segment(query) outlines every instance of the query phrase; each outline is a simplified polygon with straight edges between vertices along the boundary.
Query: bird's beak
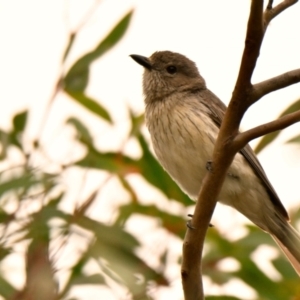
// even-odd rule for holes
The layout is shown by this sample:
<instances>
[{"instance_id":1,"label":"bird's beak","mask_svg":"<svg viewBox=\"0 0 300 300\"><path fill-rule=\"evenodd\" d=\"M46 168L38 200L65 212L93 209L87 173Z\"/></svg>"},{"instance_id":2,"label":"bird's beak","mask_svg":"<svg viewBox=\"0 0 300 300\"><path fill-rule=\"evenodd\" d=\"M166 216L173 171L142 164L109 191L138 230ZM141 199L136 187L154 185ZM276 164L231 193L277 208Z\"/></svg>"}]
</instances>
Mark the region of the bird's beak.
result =
<instances>
[{"instance_id":1,"label":"bird's beak","mask_svg":"<svg viewBox=\"0 0 300 300\"><path fill-rule=\"evenodd\" d=\"M136 61L136 62L149 70L153 69L152 68L152 65L149 59L146 57L139 55L134 54L130 55L131 58Z\"/></svg>"}]
</instances>

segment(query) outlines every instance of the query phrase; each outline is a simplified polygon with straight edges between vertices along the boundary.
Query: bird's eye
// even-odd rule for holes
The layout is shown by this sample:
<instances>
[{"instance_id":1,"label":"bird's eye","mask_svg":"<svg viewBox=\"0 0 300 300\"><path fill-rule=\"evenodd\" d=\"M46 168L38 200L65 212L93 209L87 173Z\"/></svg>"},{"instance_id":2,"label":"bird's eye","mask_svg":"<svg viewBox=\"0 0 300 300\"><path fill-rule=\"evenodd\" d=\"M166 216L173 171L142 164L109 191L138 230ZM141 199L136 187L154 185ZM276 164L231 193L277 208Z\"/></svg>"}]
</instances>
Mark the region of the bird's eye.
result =
<instances>
[{"instance_id":1,"label":"bird's eye","mask_svg":"<svg viewBox=\"0 0 300 300\"><path fill-rule=\"evenodd\" d=\"M175 66L171 65L166 68L166 69L169 74L175 74L177 72L177 68Z\"/></svg>"}]
</instances>

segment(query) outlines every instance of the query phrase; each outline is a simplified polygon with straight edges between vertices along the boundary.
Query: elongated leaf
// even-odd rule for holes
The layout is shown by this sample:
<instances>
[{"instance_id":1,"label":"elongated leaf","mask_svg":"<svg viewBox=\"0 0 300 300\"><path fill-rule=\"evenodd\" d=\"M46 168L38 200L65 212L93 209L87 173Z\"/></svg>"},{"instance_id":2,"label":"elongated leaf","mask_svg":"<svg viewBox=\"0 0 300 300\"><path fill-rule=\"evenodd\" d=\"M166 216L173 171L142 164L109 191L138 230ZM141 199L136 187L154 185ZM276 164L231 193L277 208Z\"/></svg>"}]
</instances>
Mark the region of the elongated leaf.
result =
<instances>
[{"instance_id":1,"label":"elongated leaf","mask_svg":"<svg viewBox=\"0 0 300 300\"><path fill-rule=\"evenodd\" d=\"M256 154L257 154L263 150L263 149L277 138L281 131L277 131L266 135L263 137L255 148L254 150ZM280 114L279 118L290 113L300 110L300 99L297 100L297 101L292 104Z\"/></svg>"},{"instance_id":2,"label":"elongated leaf","mask_svg":"<svg viewBox=\"0 0 300 300\"><path fill-rule=\"evenodd\" d=\"M150 279L162 285L168 285L166 278L161 274L150 267L140 258L136 254L136 250L140 243L131 235L118 226L108 226L84 216L79 217L81 218L74 218L74 222L78 225L93 232L97 238L94 244L91 245L90 250L90 254L97 259L105 259L108 263L107 267L122 280L126 287L128 287L131 292L138 293L145 292L145 285ZM136 274L142 275L146 280L140 283L137 281ZM102 265L103 270L106 271L105 265ZM112 279L116 280L115 275ZM108 275L111 273L107 272L105 273Z\"/></svg>"},{"instance_id":3,"label":"elongated leaf","mask_svg":"<svg viewBox=\"0 0 300 300\"><path fill-rule=\"evenodd\" d=\"M64 299L65 295L75 286L73 285L88 284L98 284L105 285L106 283L105 278L100 274L88 275L84 274L83 268L84 269L88 261L90 261L91 257L90 252L90 247L87 247L87 251L86 249L81 255L79 259L73 267L72 266L71 273L69 279L64 288L60 293L60 298L58 299Z\"/></svg>"},{"instance_id":4,"label":"elongated leaf","mask_svg":"<svg viewBox=\"0 0 300 300\"><path fill-rule=\"evenodd\" d=\"M139 134L138 138L143 151L143 155L139 160L135 160L121 153L105 152L100 152L92 145L81 139L79 140L88 147L88 152L84 158L76 162L75 165L87 168L94 168L104 170L115 174L121 176L132 173L139 173L150 183L161 190L169 198L180 202L187 206L193 203L188 196L183 193L177 185L163 169L150 151L149 147L141 134Z\"/></svg>"},{"instance_id":5,"label":"elongated leaf","mask_svg":"<svg viewBox=\"0 0 300 300\"><path fill-rule=\"evenodd\" d=\"M92 137L87 127L78 119L74 117L72 117L68 119L66 123L69 124L73 125L77 131L77 138L85 143L85 144L90 145L92 144Z\"/></svg>"},{"instance_id":6,"label":"elongated leaf","mask_svg":"<svg viewBox=\"0 0 300 300\"><path fill-rule=\"evenodd\" d=\"M287 143L298 143L299 145L300 141L300 135L298 135L293 138L287 141Z\"/></svg>"},{"instance_id":7,"label":"elongated leaf","mask_svg":"<svg viewBox=\"0 0 300 300\"><path fill-rule=\"evenodd\" d=\"M117 175L121 175L123 176L130 173L138 173L140 172L137 165L136 166L136 161L120 153L116 153L112 152L102 153L93 148L90 147L88 152L86 156L81 160L75 163L75 165L88 168L94 168L114 173Z\"/></svg>"},{"instance_id":8,"label":"elongated leaf","mask_svg":"<svg viewBox=\"0 0 300 300\"><path fill-rule=\"evenodd\" d=\"M208 300L240 300L240 298L237 298L233 296L206 296L205 299Z\"/></svg>"},{"instance_id":9,"label":"elongated leaf","mask_svg":"<svg viewBox=\"0 0 300 300\"><path fill-rule=\"evenodd\" d=\"M67 58L74 43L75 39L77 35L76 33L71 33L69 36L69 40L67 46L63 55L62 62L65 62L66 58Z\"/></svg>"},{"instance_id":10,"label":"elongated leaf","mask_svg":"<svg viewBox=\"0 0 300 300\"><path fill-rule=\"evenodd\" d=\"M130 136L139 136L141 128L144 123L144 114L137 116L134 115L132 111L130 111L130 114L132 126L130 134Z\"/></svg>"},{"instance_id":11,"label":"elongated leaf","mask_svg":"<svg viewBox=\"0 0 300 300\"><path fill-rule=\"evenodd\" d=\"M1 276L0 277L0 295L3 296L4 299L11 299L12 296L17 292L13 286L5 279Z\"/></svg>"},{"instance_id":12,"label":"elongated leaf","mask_svg":"<svg viewBox=\"0 0 300 300\"><path fill-rule=\"evenodd\" d=\"M136 214L141 214L150 217L159 218L161 221L163 229L164 228L178 237L183 238L185 234L186 230L186 222L181 216L177 216L166 212L161 210L154 205L142 205L138 203L133 203L122 206L119 210L119 217L115 222L119 224L123 224L131 215Z\"/></svg>"},{"instance_id":13,"label":"elongated leaf","mask_svg":"<svg viewBox=\"0 0 300 300\"><path fill-rule=\"evenodd\" d=\"M26 126L28 115L28 111L24 111L20 113L19 113L14 116L12 121L13 125L13 129L10 132L6 133L2 131L0 133L1 138L1 142L4 142L4 147L6 147L10 145L14 145L18 147L20 150L24 150L21 148L23 148L21 142L21 136ZM1 150L5 153L5 149Z\"/></svg>"},{"instance_id":14,"label":"elongated leaf","mask_svg":"<svg viewBox=\"0 0 300 300\"><path fill-rule=\"evenodd\" d=\"M23 112L16 114L13 119L14 132L16 133L21 132L23 131L26 125L28 115L28 111L23 111Z\"/></svg>"},{"instance_id":15,"label":"elongated leaf","mask_svg":"<svg viewBox=\"0 0 300 300\"><path fill-rule=\"evenodd\" d=\"M77 60L74 64L70 69L63 80L65 90L72 91L83 92L87 85L89 77L89 68L91 63L109 50L122 38L128 27L133 11L130 11L114 28L98 45L94 50L86 54Z\"/></svg>"},{"instance_id":16,"label":"elongated leaf","mask_svg":"<svg viewBox=\"0 0 300 300\"><path fill-rule=\"evenodd\" d=\"M1 196L5 193L11 191L18 191L18 189L27 189L41 182L37 179L32 176L32 174L25 174L27 175L22 175L18 177L15 177L3 182L1 182L0 187L0 196Z\"/></svg>"},{"instance_id":17,"label":"elongated leaf","mask_svg":"<svg viewBox=\"0 0 300 300\"><path fill-rule=\"evenodd\" d=\"M98 102L90 97L86 96L84 93L79 91L65 90L65 91L71 98L73 100L84 107L91 112L95 114L105 120L110 122L111 123L112 121L110 116L106 109L101 106Z\"/></svg>"}]
</instances>

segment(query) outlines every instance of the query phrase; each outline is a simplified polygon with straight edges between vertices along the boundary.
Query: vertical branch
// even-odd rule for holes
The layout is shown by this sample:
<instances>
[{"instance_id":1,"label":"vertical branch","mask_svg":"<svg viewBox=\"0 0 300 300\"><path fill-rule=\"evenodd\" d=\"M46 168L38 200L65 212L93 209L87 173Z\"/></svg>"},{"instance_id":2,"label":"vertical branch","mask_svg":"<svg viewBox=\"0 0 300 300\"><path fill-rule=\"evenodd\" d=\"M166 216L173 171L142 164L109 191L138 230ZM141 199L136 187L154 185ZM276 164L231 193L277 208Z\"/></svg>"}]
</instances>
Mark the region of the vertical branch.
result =
<instances>
[{"instance_id":1,"label":"vertical branch","mask_svg":"<svg viewBox=\"0 0 300 300\"><path fill-rule=\"evenodd\" d=\"M257 100L257 96L251 82L252 75L260 52L260 49L268 23L266 19L270 20L276 15L283 11L282 7L272 9L272 0L268 4L267 12L263 14L263 0L252 0L250 13L248 21L245 45L243 53L239 72L231 100L223 120L215 146L210 167L202 183L198 183L201 187L194 214L185 237L183 247L183 257L181 273L185 300L200 300L204 299L201 268L202 254L205 236L216 204L217 198L221 190L227 171L233 160L236 153L240 150L235 142L235 138L238 134L239 127L242 117L250 105ZM286 7L296 0L284 0Z\"/></svg>"}]
</instances>

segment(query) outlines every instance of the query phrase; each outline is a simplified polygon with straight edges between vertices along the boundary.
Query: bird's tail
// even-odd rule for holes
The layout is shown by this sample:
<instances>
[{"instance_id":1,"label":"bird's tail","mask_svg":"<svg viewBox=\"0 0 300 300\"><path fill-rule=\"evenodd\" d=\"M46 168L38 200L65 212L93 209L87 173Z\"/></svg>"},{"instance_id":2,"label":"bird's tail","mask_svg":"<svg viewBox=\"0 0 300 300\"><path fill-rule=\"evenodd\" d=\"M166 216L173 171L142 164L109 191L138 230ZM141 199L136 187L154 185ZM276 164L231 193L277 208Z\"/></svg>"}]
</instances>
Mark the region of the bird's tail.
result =
<instances>
[{"instance_id":1,"label":"bird's tail","mask_svg":"<svg viewBox=\"0 0 300 300\"><path fill-rule=\"evenodd\" d=\"M300 277L300 237L296 230L287 222L289 221L284 220L280 217L280 223L279 221L280 226L275 230L270 230L270 233L272 237L281 249L288 259L295 270L298 274Z\"/></svg>"}]
</instances>

